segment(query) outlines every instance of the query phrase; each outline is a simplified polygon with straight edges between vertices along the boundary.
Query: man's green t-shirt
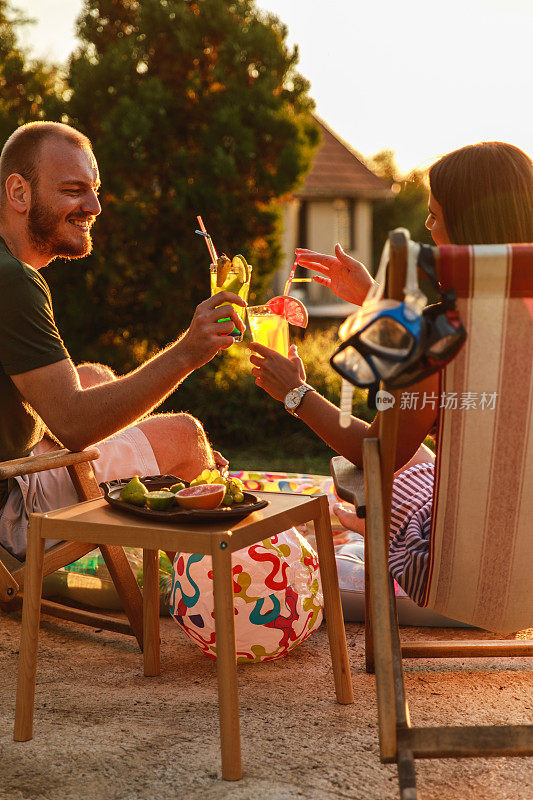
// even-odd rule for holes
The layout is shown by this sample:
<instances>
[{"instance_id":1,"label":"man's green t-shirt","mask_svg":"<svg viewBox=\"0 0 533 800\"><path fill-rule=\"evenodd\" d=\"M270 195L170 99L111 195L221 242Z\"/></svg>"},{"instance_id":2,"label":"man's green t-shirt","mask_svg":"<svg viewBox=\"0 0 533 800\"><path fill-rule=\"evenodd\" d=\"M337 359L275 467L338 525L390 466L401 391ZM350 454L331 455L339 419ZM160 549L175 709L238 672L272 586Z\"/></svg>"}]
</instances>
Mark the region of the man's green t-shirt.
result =
<instances>
[{"instance_id":1,"label":"man's green t-shirt","mask_svg":"<svg viewBox=\"0 0 533 800\"><path fill-rule=\"evenodd\" d=\"M42 438L45 429L42 421L24 400L10 377L68 358L68 354L55 324L49 287L38 271L14 257L0 236L0 461L26 456ZM7 481L0 481L0 509L4 501L7 490Z\"/></svg>"}]
</instances>

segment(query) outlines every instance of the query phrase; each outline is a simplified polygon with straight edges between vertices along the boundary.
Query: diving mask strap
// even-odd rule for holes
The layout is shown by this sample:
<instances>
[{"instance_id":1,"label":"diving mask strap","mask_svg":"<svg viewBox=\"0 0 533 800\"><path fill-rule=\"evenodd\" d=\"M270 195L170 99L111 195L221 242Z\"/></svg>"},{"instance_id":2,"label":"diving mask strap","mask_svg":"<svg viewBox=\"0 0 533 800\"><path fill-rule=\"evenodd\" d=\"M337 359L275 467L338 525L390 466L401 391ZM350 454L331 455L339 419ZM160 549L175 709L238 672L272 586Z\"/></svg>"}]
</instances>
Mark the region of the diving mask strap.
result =
<instances>
[{"instance_id":1,"label":"diving mask strap","mask_svg":"<svg viewBox=\"0 0 533 800\"><path fill-rule=\"evenodd\" d=\"M377 272L376 273L375 280L367 294L364 301L363 306L371 301L380 300L383 296L390 254L390 246L388 238L383 247ZM351 422L353 403L354 385L342 378L339 408L340 409L339 424L341 428L348 428Z\"/></svg>"},{"instance_id":2,"label":"diving mask strap","mask_svg":"<svg viewBox=\"0 0 533 800\"><path fill-rule=\"evenodd\" d=\"M419 289L417 269L418 271L418 261L421 248L421 244L408 240L406 280L404 291L404 303L419 316L427 303L427 296Z\"/></svg>"}]
</instances>

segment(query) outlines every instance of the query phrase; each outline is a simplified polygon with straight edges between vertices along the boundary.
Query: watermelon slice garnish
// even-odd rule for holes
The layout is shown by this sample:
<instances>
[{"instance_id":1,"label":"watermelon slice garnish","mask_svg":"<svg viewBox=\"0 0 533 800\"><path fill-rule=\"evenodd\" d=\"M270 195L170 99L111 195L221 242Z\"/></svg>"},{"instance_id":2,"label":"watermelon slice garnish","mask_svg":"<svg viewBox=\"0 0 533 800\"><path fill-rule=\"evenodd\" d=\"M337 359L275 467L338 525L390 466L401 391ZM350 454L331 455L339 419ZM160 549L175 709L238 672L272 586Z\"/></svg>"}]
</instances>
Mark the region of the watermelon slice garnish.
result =
<instances>
[{"instance_id":1,"label":"watermelon slice garnish","mask_svg":"<svg viewBox=\"0 0 533 800\"><path fill-rule=\"evenodd\" d=\"M308 323L308 313L306 308L301 301L293 297L284 295L282 296L277 296L269 300L266 304L274 313L283 316L287 319L288 323L300 327L305 328Z\"/></svg>"}]
</instances>

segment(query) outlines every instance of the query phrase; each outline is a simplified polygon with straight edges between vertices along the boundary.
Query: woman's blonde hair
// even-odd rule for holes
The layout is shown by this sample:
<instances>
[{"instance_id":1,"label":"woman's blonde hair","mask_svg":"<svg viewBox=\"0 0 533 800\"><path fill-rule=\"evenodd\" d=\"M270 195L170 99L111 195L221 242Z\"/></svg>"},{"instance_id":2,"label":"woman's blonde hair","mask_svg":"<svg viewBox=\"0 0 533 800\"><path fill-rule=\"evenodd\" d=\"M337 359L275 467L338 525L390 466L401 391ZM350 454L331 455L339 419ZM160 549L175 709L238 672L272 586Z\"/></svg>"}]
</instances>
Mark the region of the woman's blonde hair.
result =
<instances>
[{"instance_id":1,"label":"woman's blonde hair","mask_svg":"<svg viewBox=\"0 0 533 800\"><path fill-rule=\"evenodd\" d=\"M501 142L484 142L459 149L444 156L429 169L429 177L431 192L441 207L447 232L452 244L484 244L533 242L533 164L531 158L517 147Z\"/></svg>"}]
</instances>

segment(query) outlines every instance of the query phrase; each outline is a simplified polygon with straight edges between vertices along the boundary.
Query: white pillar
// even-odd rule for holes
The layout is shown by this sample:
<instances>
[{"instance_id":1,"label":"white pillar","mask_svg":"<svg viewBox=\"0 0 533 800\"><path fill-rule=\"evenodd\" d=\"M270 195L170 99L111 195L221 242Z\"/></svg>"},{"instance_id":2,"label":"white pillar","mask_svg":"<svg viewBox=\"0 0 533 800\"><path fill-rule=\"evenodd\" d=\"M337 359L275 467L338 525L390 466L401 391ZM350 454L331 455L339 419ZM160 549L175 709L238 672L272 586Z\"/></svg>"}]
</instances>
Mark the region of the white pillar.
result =
<instances>
[{"instance_id":1,"label":"white pillar","mask_svg":"<svg viewBox=\"0 0 533 800\"><path fill-rule=\"evenodd\" d=\"M281 294L283 290L294 261L294 250L297 245L298 223L300 204L299 198L292 198L283 204L283 227L281 239L282 249L282 259L280 267L273 277L272 282L273 291L277 294Z\"/></svg>"}]
</instances>

